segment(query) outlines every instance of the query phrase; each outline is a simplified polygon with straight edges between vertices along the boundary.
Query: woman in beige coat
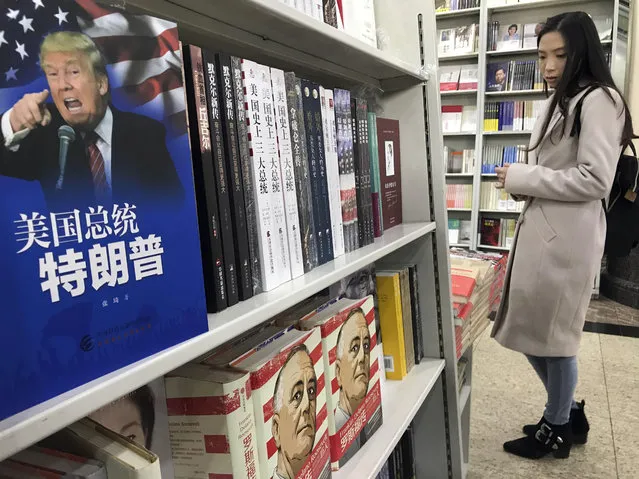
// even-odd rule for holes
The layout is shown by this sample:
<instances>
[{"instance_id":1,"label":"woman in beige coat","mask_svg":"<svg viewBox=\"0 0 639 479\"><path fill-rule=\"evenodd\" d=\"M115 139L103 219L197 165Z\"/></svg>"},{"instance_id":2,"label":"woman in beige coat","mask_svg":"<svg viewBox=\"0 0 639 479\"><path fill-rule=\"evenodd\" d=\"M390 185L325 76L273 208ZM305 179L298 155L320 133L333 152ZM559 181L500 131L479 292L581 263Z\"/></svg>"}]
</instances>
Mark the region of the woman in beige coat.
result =
<instances>
[{"instance_id":1,"label":"woman in beige coat","mask_svg":"<svg viewBox=\"0 0 639 479\"><path fill-rule=\"evenodd\" d=\"M566 13L548 19L538 37L538 52L546 89L554 88L555 92L547 101L532 134L527 163L507 165L497 170L497 185L525 204L518 223L508 268L502 302L495 320L492 336L505 347L525 354L546 387L548 398L543 417L538 424L524 427L525 437L504 444L505 450L519 456L537 459L551 452L558 458L568 457L573 442L585 443L589 427L583 409L584 403L578 404L573 400L577 379L577 353L596 272L602 257L606 233L606 219L601 200L608 196L621 150L633 137L632 122L628 109L611 76L594 23L586 13Z\"/></svg>"}]
</instances>

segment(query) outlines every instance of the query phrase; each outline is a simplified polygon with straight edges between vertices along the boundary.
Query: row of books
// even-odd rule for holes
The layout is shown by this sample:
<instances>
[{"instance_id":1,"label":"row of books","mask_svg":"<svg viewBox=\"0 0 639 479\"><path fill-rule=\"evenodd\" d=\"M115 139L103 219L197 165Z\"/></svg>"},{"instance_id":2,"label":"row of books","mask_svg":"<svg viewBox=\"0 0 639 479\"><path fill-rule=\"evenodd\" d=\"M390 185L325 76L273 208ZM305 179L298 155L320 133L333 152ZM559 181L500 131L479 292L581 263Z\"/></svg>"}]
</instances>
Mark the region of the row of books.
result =
<instances>
[{"instance_id":1,"label":"row of books","mask_svg":"<svg viewBox=\"0 0 639 479\"><path fill-rule=\"evenodd\" d=\"M443 133L451 133L468 132L475 133L477 126L477 107L474 105L444 105L441 107L442 115L442 129Z\"/></svg>"},{"instance_id":2,"label":"row of books","mask_svg":"<svg viewBox=\"0 0 639 479\"><path fill-rule=\"evenodd\" d=\"M529 100L527 101L514 101L486 102L484 108L484 131L520 131L525 132L532 131L536 120L544 104L544 100Z\"/></svg>"},{"instance_id":3,"label":"row of books","mask_svg":"<svg viewBox=\"0 0 639 479\"><path fill-rule=\"evenodd\" d=\"M376 479L416 479L416 464L415 460L416 456L414 432L414 425L410 424L384 465L376 477Z\"/></svg>"},{"instance_id":4,"label":"row of books","mask_svg":"<svg viewBox=\"0 0 639 479\"><path fill-rule=\"evenodd\" d=\"M512 60L504 62L492 62L487 65L487 84L486 91L491 92L531 90L542 90L544 85L543 79L538 60L530 60L520 61Z\"/></svg>"},{"instance_id":5,"label":"row of books","mask_svg":"<svg viewBox=\"0 0 639 479\"><path fill-rule=\"evenodd\" d=\"M446 160L446 172L450 174L471 174L474 172L475 164L475 149L451 150L448 146L444 146L444 157Z\"/></svg>"},{"instance_id":6,"label":"row of books","mask_svg":"<svg viewBox=\"0 0 639 479\"><path fill-rule=\"evenodd\" d=\"M401 184L399 160L399 126L397 121L379 118L368 110L366 101L345 90L331 90L283 71L223 54L212 54L193 45L184 47L188 109L190 128L208 310L216 312L263 291L267 291L343 254L372 243L383 230L401 222ZM379 168L380 156L386 168Z\"/></svg>"},{"instance_id":7,"label":"row of books","mask_svg":"<svg viewBox=\"0 0 639 479\"><path fill-rule=\"evenodd\" d=\"M517 219L483 217L481 220L480 229L480 244L484 246L489 246L506 248L510 249L511 248L514 237Z\"/></svg>"},{"instance_id":8,"label":"row of books","mask_svg":"<svg viewBox=\"0 0 639 479\"><path fill-rule=\"evenodd\" d=\"M242 477L256 479L279 477L327 479L357 453L383 423L381 383L387 379L403 379L424 356L417 266L388 264L377 269L371 265L197 359L119 399L0 464L0 477L16 478L45 477L74 477L92 479L162 479L208 477Z\"/></svg>"},{"instance_id":9,"label":"row of books","mask_svg":"<svg viewBox=\"0 0 639 479\"><path fill-rule=\"evenodd\" d=\"M484 181L481 183L480 196L480 209L483 210L513 212L521 212L523 207L524 202L517 202L503 189L498 189L494 187L494 182L488 181Z\"/></svg>"},{"instance_id":10,"label":"row of books","mask_svg":"<svg viewBox=\"0 0 639 479\"><path fill-rule=\"evenodd\" d=\"M437 0L435 3L436 12L443 12L456 11L480 7L480 0Z\"/></svg>"},{"instance_id":11,"label":"row of books","mask_svg":"<svg viewBox=\"0 0 639 479\"><path fill-rule=\"evenodd\" d=\"M454 245L467 244L469 245L471 241L472 231L472 221L449 218L448 221L448 232L449 244Z\"/></svg>"},{"instance_id":12,"label":"row of books","mask_svg":"<svg viewBox=\"0 0 639 479\"><path fill-rule=\"evenodd\" d=\"M521 163L525 163L527 158L527 145L521 145L508 146L502 145L491 145L489 144L484 146L482 160L482 174L495 174L495 168L501 167L505 164Z\"/></svg>"},{"instance_id":13,"label":"row of books","mask_svg":"<svg viewBox=\"0 0 639 479\"><path fill-rule=\"evenodd\" d=\"M332 0L280 0L281 2L294 8L318 20L345 32L374 47L377 47L376 20L373 0L344 0L338 1Z\"/></svg>"},{"instance_id":14,"label":"row of books","mask_svg":"<svg viewBox=\"0 0 639 479\"><path fill-rule=\"evenodd\" d=\"M475 64L471 64L467 65L447 66L439 67L440 77L440 91L470 91L477 90L478 86L478 66Z\"/></svg>"},{"instance_id":15,"label":"row of books","mask_svg":"<svg viewBox=\"0 0 639 479\"><path fill-rule=\"evenodd\" d=\"M507 256L499 254L487 254L453 248L450 254L453 312L455 317L456 350L458 359L463 355L467 348L471 346L489 324L489 314L497 308L501 295L507 262Z\"/></svg>"},{"instance_id":16,"label":"row of books","mask_svg":"<svg viewBox=\"0 0 639 479\"><path fill-rule=\"evenodd\" d=\"M468 209L472 208L472 184L447 184L446 203L448 209Z\"/></svg>"},{"instance_id":17,"label":"row of books","mask_svg":"<svg viewBox=\"0 0 639 479\"><path fill-rule=\"evenodd\" d=\"M438 29L438 57L461 55L479 51L479 24L462 25L455 28L443 29Z\"/></svg>"},{"instance_id":18,"label":"row of books","mask_svg":"<svg viewBox=\"0 0 639 479\"><path fill-rule=\"evenodd\" d=\"M517 23L493 21L488 23L487 47L489 51L502 51L524 49L537 49L538 36L544 26L542 21L534 23ZM612 39L612 29L613 25L612 18L606 14L599 15L590 15L594 22L599 34L599 39L603 41Z\"/></svg>"}]
</instances>

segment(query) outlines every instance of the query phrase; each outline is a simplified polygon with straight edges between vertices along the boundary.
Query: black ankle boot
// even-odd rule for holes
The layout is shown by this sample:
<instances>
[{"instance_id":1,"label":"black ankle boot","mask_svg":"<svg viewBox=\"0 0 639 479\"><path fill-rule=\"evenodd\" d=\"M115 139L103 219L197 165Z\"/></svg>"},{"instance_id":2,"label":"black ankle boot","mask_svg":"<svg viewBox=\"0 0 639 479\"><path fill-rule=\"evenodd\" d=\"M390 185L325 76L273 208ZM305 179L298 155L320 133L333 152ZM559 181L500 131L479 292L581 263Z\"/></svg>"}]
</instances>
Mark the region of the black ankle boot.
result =
<instances>
[{"instance_id":1,"label":"black ankle boot","mask_svg":"<svg viewBox=\"0 0 639 479\"><path fill-rule=\"evenodd\" d=\"M575 444L582 445L587 443L588 435L590 428L588 421L585 414L585 400L582 400L578 405L578 409L571 409L570 416L570 423L572 424L573 442ZM524 434L528 436L533 436L541 425L542 421L541 421L535 425L527 425L523 427Z\"/></svg>"},{"instance_id":2,"label":"black ankle boot","mask_svg":"<svg viewBox=\"0 0 639 479\"><path fill-rule=\"evenodd\" d=\"M534 436L526 436L522 438L504 443L503 447L505 451L524 458L533 459L539 459L548 454L552 453L555 458L568 458L573 443L572 430L570 423L563 425L552 425L544 419L542 419L540 426Z\"/></svg>"}]
</instances>

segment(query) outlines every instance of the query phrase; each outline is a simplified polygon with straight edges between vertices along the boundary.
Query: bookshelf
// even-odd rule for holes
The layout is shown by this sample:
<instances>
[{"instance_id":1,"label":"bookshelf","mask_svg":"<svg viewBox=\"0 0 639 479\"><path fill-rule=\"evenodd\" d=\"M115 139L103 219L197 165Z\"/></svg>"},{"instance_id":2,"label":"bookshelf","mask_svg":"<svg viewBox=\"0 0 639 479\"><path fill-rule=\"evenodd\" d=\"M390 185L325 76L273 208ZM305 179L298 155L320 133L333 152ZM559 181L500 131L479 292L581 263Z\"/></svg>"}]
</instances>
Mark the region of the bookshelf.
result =
<instances>
[{"instance_id":1,"label":"bookshelf","mask_svg":"<svg viewBox=\"0 0 639 479\"><path fill-rule=\"evenodd\" d=\"M481 173L484 147L494 145L512 146L529 143L530 131L485 131L483 123L486 102L543 100L545 96L543 90L528 89L493 92L487 89L487 79L488 63L495 62L536 60L536 48L523 48L507 51L494 51L488 48L488 22L524 24L539 22L550 16L576 9L584 10L594 16L609 17L612 22L610 37L601 41L605 50L611 52L611 70L618 85L623 88L625 81L625 53L627 46L627 18L627 11L620 7L619 0L546 0L519 2L508 0L483 0L478 13L475 8L466 11L438 12L436 16L438 30L455 28L475 23L479 24L477 52L458 55L452 53L440 58L438 63L441 68L471 64L477 68L477 91L442 91L440 95L441 105L475 106L478 113L476 129L473 136L466 133L445 133L443 137L444 145L452 151L475 148L475 163L472 175L444 173L446 184L472 184L472 209L447 209L449 219L470 220L472 228L470 244L449 244L453 246L491 252L507 252L509 248L481 244L479 232L482 219L487 216L497 219L516 219L519 212L481 208L481 187L483 183L496 181L496 174ZM472 388L472 375L468 371L467 378L468 383L462 390L460 396L460 410L464 464L463 469L467 470L470 420L470 400ZM472 361L472 346L463 353L470 367ZM598 275L594 283L593 295L598 295L599 281Z\"/></svg>"},{"instance_id":2,"label":"bookshelf","mask_svg":"<svg viewBox=\"0 0 639 479\"><path fill-rule=\"evenodd\" d=\"M0 421L0 460L31 445L114 400L200 356L371 263L381 260L416 263L419 271L420 297L426 358L402 381L386 381L383 387L384 425L336 477L374 477L410 423L415 424L417 477L462 478L464 472L456 367L455 338L451 307L442 137L438 80L425 73L437 60L435 42L435 13L433 3L410 0L400 3L379 1L376 7L378 27L386 32L390 40L381 50L371 47L347 34L306 16L276 0L209 1L187 0L131 0L126 7L178 22L181 41L216 50L220 50L275 67L294 71L300 75L335 87L356 88L363 85L379 92L380 114L401 121L403 224L388 230L372 244L342 256L268 292L260 294L216 314L208 314L209 331L196 337L99 378L22 412Z\"/></svg>"}]
</instances>

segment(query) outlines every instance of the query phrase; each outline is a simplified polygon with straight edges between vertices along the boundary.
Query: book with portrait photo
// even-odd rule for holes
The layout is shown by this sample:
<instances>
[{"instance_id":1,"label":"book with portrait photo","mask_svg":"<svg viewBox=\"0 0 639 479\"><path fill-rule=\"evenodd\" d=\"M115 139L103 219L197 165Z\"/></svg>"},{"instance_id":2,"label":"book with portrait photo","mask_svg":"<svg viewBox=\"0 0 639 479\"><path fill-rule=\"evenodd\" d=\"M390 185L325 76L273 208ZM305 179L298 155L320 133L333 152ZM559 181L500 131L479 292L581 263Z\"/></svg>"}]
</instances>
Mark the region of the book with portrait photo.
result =
<instances>
[{"instance_id":1,"label":"book with portrait photo","mask_svg":"<svg viewBox=\"0 0 639 479\"><path fill-rule=\"evenodd\" d=\"M0 24L3 39L15 47L0 47L0 62L7 73L0 76L0 256L0 269L15 272L2 288L3 315L13 323L0 334L0 346L5 359L0 367L0 389L5 394L0 404L0 420L208 330L201 253L187 124L181 52L176 23L84 0L51 0L44 2L4 1Z\"/></svg>"},{"instance_id":2,"label":"book with portrait photo","mask_svg":"<svg viewBox=\"0 0 639 479\"><path fill-rule=\"evenodd\" d=\"M489 63L487 66L486 90L490 92L497 92L506 91L508 88L508 81L510 62L506 61L504 62L497 62Z\"/></svg>"},{"instance_id":3,"label":"book with portrait photo","mask_svg":"<svg viewBox=\"0 0 639 479\"><path fill-rule=\"evenodd\" d=\"M232 361L229 366L249 373L252 395L260 475L260 479L329 479L331 470L326 396L325 389L328 384L323 361L320 331L307 332L290 329L273 341L267 341Z\"/></svg>"},{"instance_id":4,"label":"book with portrait photo","mask_svg":"<svg viewBox=\"0 0 639 479\"><path fill-rule=\"evenodd\" d=\"M503 23L499 25L497 44L497 51L512 50L516 50L522 48L523 29L521 24L509 23Z\"/></svg>"},{"instance_id":5,"label":"book with portrait photo","mask_svg":"<svg viewBox=\"0 0 639 479\"><path fill-rule=\"evenodd\" d=\"M324 367L326 374L326 393L332 470L336 471L350 460L381 426L383 419L381 398L379 352L380 346L377 336L373 299L372 295L361 299L341 299L322 311L312 314L301 320L299 325L301 329L321 332Z\"/></svg>"}]
</instances>

